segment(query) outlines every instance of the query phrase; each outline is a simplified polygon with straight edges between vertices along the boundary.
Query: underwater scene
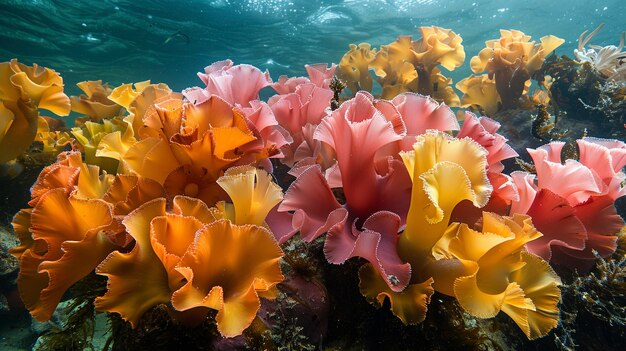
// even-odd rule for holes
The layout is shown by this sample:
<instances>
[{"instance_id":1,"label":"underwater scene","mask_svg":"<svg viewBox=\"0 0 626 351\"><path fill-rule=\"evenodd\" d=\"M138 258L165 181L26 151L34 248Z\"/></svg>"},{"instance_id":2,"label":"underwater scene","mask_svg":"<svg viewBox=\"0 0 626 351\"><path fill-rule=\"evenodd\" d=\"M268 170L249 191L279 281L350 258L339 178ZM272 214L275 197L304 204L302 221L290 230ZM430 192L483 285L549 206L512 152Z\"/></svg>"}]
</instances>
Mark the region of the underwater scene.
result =
<instances>
[{"instance_id":1,"label":"underwater scene","mask_svg":"<svg viewBox=\"0 0 626 351\"><path fill-rule=\"evenodd\" d=\"M0 0L0 351L49 350L623 350L626 337L626 1L297 0L225 0L136 1Z\"/></svg>"}]
</instances>

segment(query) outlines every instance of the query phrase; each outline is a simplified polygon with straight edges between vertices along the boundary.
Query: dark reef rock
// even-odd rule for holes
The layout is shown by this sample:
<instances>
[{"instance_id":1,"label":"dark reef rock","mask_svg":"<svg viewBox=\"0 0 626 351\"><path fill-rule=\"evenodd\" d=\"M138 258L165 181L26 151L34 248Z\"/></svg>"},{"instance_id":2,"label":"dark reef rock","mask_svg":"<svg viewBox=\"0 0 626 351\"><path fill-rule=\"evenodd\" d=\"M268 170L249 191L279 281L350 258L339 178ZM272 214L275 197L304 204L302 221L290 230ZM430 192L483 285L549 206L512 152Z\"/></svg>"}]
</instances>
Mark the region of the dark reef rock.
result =
<instances>
[{"instance_id":1,"label":"dark reef rock","mask_svg":"<svg viewBox=\"0 0 626 351\"><path fill-rule=\"evenodd\" d=\"M552 55L545 62L540 73L549 75L555 79L550 88L553 101L561 111L566 113L568 119L582 121L596 126L601 133L590 135L606 138L626 137L626 130L624 126L626 122L626 84L608 81L598 73L587 63L581 65L565 56L559 57Z\"/></svg>"}]
</instances>

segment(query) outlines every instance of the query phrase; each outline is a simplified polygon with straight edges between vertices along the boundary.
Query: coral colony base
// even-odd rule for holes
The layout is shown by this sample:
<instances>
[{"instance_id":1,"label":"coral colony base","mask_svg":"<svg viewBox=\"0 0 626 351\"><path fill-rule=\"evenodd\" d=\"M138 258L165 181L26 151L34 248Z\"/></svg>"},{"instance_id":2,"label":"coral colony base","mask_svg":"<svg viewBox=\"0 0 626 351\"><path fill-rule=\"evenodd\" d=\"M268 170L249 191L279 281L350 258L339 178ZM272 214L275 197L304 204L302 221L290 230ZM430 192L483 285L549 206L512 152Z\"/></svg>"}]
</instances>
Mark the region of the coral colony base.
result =
<instances>
[{"instance_id":1,"label":"coral colony base","mask_svg":"<svg viewBox=\"0 0 626 351\"><path fill-rule=\"evenodd\" d=\"M51 349L84 346L93 333L93 311L108 312L112 329L106 347L131 347L133 338L150 338L149 328L200 340L214 348L249 347L308 349L326 347L340 305L362 303L343 299L335 279L344 276L370 303L392 313L405 325L424 323L435 312L486 320L504 312L530 341L554 331L558 346L570 347L577 307L565 306L568 318L559 324L561 304L577 298L560 299L565 282L553 269L600 299L624 295L624 262L613 262L623 224L614 202L625 194L626 143L590 136L567 142L568 132L556 132L555 124L568 119L562 92L586 76L613 88L606 114L622 118L598 123L623 124L613 135L623 136L626 101L624 35L619 46L585 48L596 32L581 35L575 61L548 56L565 41L550 35L537 41L517 30L505 30L469 61L475 74L456 83L461 98L442 71L461 67L466 57L461 37L449 29L422 26L420 39L403 36L377 50L366 43L353 45L337 65L305 65L308 77L281 77L273 84L268 72L229 60L214 62L198 75L204 85L175 93L165 84L146 81L112 88L98 80L78 83L83 95L66 97L61 76L52 69L21 64L16 59L0 64L0 161L5 182L17 184L24 169L44 165L31 188L27 207L16 213L11 224L20 243L9 250L19 261L18 290L24 305L38 322L51 319L61 301L71 301L66 326L47 335L42 343ZM538 138L547 144L527 149L532 162L517 160L522 169L513 171L518 153L499 130L512 120L499 117L504 110L539 110L525 139ZM616 327L624 328L623 304L612 302L619 317L604 319ZM72 112L81 115L69 130L58 117ZM259 91L269 86L276 94L260 102ZM591 307L587 316L602 316L601 307Z\"/></svg>"}]
</instances>

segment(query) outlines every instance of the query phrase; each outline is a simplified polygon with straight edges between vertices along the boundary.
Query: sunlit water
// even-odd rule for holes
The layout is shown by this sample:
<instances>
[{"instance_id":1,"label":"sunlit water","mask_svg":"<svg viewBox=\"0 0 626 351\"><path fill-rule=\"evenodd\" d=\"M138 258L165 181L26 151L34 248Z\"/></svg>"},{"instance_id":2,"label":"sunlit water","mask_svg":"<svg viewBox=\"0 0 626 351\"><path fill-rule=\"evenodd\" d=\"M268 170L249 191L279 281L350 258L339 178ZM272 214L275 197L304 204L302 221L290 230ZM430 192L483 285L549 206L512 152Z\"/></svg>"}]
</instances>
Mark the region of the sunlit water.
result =
<instances>
[{"instance_id":1,"label":"sunlit water","mask_svg":"<svg viewBox=\"0 0 626 351\"><path fill-rule=\"evenodd\" d=\"M338 62L350 43L369 42L374 46L390 43L399 35L412 35L418 38L417 26L434 25L450 28L462 35L467 55L466 65L451 74L455 82L469 74L469 59L483 47L485 40L499 37L498 29L518 28L537 39L543 35L552 34L566 39L566 43L558 49L558 53L571 55L580 33L604 22L606 26L593 41L598 44L618 44L620 31L626 30L626 0L592 1L553 1L531 0L526 1L418 0L212 0L150 1L1 0L0 8L0 60L4 61L14 57L27 64L36 63L56 69L63 75L70 95L79 93L75 86L78 81L100 79L115 84L150 79L157 82L165 82L177 90L199 84L195 73L211 62L231 57L236 63L249 63L270 71L275 80L280 74L303 75L305 63Z\"/></svg>"}]
</instances>

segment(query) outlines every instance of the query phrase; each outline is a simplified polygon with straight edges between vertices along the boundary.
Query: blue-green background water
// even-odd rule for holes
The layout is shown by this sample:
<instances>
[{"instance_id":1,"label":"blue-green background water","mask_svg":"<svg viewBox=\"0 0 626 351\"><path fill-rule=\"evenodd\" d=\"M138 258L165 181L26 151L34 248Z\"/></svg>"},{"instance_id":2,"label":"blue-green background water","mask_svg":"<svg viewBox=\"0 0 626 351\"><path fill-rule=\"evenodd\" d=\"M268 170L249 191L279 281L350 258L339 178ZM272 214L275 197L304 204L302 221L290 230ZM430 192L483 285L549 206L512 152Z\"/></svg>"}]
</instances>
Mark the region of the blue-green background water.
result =
<instances>
[{"instance_id":1,"label":"blue-green background water","mask_svg":"<svg viewBox=\"0 0 626 351\"><path fill-rule=\"evenodd\" d=\"M69 94L78 94L75 82L100 79L115 84L150 79L154 82L165 82L177 91L201 83L194 74L213 61L229 58L238 63L249 63L270 71L275 80L280 74L304 75L304 63L338 62L350 43L369 42L374 46L390 43L399 35L411 35L418 38L417 26L435 25L453 29L463 37L467 55L466 64L450 75L456 81L470 74L469 59L483 47L485 40L499 37L499 28L521 30L537 39L543 35L554 34L567 40L557 52L571 56L579 35L583 30L592 30L603 21L606 25L592 43L618 45L620 33L626 29L626 0L589 1L571 0L546 1L414 0L191 0L172 1L146 0L98 1L54 0L0 0L0 62L14 57L27 64L36 63L56 69L64 77ZM179 35L164 43L177 31L189 37L189 42Z\"/></svg>"}]
</instances>

